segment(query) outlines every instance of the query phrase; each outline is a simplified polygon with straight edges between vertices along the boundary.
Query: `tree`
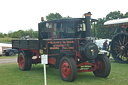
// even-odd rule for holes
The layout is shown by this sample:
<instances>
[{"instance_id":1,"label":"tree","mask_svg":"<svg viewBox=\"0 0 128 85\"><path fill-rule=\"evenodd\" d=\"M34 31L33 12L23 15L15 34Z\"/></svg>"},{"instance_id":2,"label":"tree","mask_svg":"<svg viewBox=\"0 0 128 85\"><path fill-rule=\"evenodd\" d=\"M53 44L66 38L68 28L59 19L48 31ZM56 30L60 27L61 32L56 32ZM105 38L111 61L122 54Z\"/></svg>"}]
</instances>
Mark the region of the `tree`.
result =
<instances>
[{"instance_id":1,"label":"tree","mask_svg":"<svg viewBox=\"0 0 128 85\"><path fill-rule=\"evenodd\" d=\"M14 32L9 32L8 35L9 37L14 38L18 38L24 35L25 34L23 30L19 30Z\"/></svg>"},{"instance_id":2,"label":"tree","mask_svg":"<svg viewBox=\"0 0 128 85\"><path fill-rule=\"evenodd\" d=\"M110 13L106 15L106 20L108 20L119 19L124 18L123 13L120 13L120 11L113 11L115 12L110 12Z\"/></svg>"},{"instance_id":3,"label":"tree","mask_svg":"<svg viewBox=\"0 0 128 85\"><path fill-rule=\"evenodd\" d=\"M110 13L106 15L106 17L102 19L103 18L98 19L98 21L96 27L96 36L99 38L112 38L111 35L114 35L115 30L119 27L107 27L109 28L104 27L104 22L110 20L119 19L123 18L128 17L128 13L125 14L125 15L119 11L113 11L115 12L110 12Z\"/></svg>"},{"instance_id":4,"label":"tree","mask_svg":"<svg viewBox=\"0 0 128 85\"><path fill-rule=\"evenodd\" d=\"M73 18L69 16L65 17L62 18Z\"/></svg>"},{"instance_id":5,"label":"tree","mask_svg":"<svg viewBox=\"0 0 128 85\"><path fill-rule=\"evenodd\" d=\"M104 35L105 35L104 31L105 33L104 25L105 19L103 18L104 19L101 18L99 19L98 20L98 21L96 25L96 37L99 38L104 38L103 34Z\"/></svg>"},{"instance_id":6,"label":"tree","mask_svg":"<svg viewBox=\"0 0 128 85\"><path fill-rule=\"evenodd\" d=\"M29 29L25 31L24 30L20 30L13 32L10 31L8 34L9 37L14 38L20 38L24 36L30 36L30 38L38 38L38 31L34 31L33 29Z\"/></svg>"},{"instance_id":7,"label":"tree","mask_svg":"<svg viewBox=\"0 0 128 85\"><path fill-rule=\"evenodd\" d=\"M53 13L51 13L47 16L46 17L47 21L58 19L61 19L63 17L58 13L53 14L55 13Z\"/></svg>"},{"instance_id":8,"label":"tree","mask_svg":"<svg viewBox=\"0 0 128 85\"><path fill-rule=\"evenodd\" d=\"M38 32L33 30L34 29L29 29L25 31L25 35L27 36L28 35L32 38L38 38Z\"/></svg>"},{"instance_id":9,"label":"tree","mask_svg":"<svg viewBox=\"0 0 128 85\"><path fill-rule=\"evenodd\" d=\"M128 12L125 12L127 13L123 16L126 18L128 18Z\"/></svg>"},{"instance_id":10,"label":"tree","mask_svg":"<svg viewBox=\"0 0 128 85\"><path fill-rule=\"evenodd\" d=\"M4 34L2 33L0 33L0 38L4 38Z\"/></svg>"}]
</instances>

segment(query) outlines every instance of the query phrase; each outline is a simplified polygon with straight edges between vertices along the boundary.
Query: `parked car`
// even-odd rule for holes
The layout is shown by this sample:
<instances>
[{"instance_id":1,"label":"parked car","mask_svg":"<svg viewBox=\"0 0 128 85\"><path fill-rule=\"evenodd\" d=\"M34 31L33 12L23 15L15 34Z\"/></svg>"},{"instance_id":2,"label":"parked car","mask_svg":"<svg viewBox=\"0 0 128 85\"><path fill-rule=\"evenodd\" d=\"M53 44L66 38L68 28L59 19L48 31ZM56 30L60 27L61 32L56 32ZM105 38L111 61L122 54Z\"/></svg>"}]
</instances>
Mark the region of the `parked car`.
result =
<instances>
[{"instance_id":1,"label":"parked car","mask_svg":"<svg viewBox=\"0 0 128 85\"><path fill-rule=\"evenodd\" d=\"M3 54L4 52L5 56L15 56L16 54L17 52L18 54L18 50L17 49L7 48L5 50L4 48Z\"/></svg>"},{"instance_id":2,"label":"parked car","mask_svg":"<svg viewBox=\"0 0 128 85\"><path fill-rule=\"evenodd\" d=\"M3 50L6 48L11 48L13 46L11 44L5 43L0 43L0 56L4 55Z\"/></svg>"}]
</instances>

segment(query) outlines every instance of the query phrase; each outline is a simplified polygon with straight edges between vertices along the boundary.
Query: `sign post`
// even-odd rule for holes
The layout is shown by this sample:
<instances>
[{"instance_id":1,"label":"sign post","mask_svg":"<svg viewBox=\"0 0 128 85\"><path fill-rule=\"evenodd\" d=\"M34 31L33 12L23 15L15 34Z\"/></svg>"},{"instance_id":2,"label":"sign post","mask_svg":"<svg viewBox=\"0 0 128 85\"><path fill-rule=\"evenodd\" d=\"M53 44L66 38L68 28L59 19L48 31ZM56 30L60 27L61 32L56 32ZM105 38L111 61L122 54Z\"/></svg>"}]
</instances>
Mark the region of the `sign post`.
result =
<instances>
[{"instance_id":1,"label":"sign post","mask_svg":"<svg viewBox=\"0 0 128 85\"><path fill-rule=\"evenodd\" d=\"M46 64L48 64L48 55L41 55L41 64L45 65L44 66L44 85L47 85L46 80Z\"/></svg>"}]
</instances>

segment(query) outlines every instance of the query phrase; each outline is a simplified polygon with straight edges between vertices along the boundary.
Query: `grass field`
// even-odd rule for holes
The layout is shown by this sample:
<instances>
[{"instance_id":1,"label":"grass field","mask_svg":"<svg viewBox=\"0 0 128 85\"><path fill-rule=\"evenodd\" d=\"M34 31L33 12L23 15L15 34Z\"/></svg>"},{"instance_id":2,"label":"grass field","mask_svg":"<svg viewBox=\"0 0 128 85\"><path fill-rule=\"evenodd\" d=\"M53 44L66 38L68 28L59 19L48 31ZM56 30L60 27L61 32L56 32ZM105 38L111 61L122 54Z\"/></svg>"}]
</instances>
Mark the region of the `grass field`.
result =
<instances>
[{"instance_id":1,"label":"grass field","mask_svg":"<svg viewBox=\"0 0 128 85\"><path fill-rule=\"evenodd\" d=\"M8 43L6 42L11 42L11 40L17 40L19 38L0 38L0 43L6 43L4 42Z\"/></svg>"},{"instance_id":2,"label":"grass field","mask_svg":"<svg viewBox=\"0 0 128 85\"><path fill-rule=\"evenodd\" d=\"M0 59L12 58L16 58L17 56L19 54L16 54L16 56L0 56Z\"/></svg>"},{"instance_id":3,"label":"grass field","mask_svg":"<svg viewBox=\"0 0 128 85\"><path fill-rule=\"evenodd\" d=\"M86 73L78 73L77 76L76 80L73 82L66 82L62 80L61 79L59 74L59 70L57 69L47 67L47 85L128 85L128 64L122 64L116 63L113 61L111 61L111 72L109 76L107 77L109 78L99 78L94 76L92 72ZM19 65L15 63L13 64L0 64L0 85L44 85L43 70L43 65L39 64L35 65L33 65L31 70L29 71L20 71L18 66Z\"/></svg>"}]
</instances>

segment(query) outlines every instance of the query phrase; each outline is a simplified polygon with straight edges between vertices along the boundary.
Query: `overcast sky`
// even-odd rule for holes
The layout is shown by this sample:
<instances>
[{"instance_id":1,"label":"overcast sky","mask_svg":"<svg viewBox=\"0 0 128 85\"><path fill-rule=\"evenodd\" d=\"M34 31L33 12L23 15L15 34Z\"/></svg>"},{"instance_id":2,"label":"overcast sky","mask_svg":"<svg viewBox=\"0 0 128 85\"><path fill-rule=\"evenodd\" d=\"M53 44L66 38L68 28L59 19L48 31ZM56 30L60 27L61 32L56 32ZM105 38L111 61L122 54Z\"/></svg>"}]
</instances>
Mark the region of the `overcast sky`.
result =
<instances>
[{"instance_id":1,"label":"overcast sky","mask_svg":"<svg viewBox=\"0 0 128 85\"><path fill-rule=\"evenodd\" d=\"M113 11L118 11L118 10L125 14L127 11L128 13L128 1L126 0L0 0L0 32L7 33L10 31L16 31L22 29L22 30L26 30L31 28L36 31L38 30L38 24L41 20L41 17L47 17L45 16L51 13L56 13L56 12L60 13L63 17L69 16L74 17L82 17L83 14L89 12L89 11L93 14L92 17L96 19L105 17L107 14Z\"/></svg>"}]
</instances>

